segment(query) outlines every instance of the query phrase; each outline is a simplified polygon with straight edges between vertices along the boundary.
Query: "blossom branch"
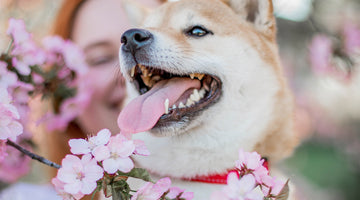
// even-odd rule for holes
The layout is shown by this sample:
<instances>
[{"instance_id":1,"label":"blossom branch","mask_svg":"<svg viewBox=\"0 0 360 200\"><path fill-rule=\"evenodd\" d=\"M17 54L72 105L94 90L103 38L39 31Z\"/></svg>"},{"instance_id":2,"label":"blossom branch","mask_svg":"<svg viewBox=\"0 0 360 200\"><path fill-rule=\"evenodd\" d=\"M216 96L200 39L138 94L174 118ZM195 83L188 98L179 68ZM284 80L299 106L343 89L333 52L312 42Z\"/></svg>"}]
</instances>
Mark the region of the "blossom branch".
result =
<instances>
[{"instance_id":1,"label":"blossom branch","mask_svg":"<svg viewBox=\"0 0 360 200\"><path fill-rule=\"evenodd\" d=\"M57 169L60 169L61 167L60 165L46 159L45 158L35 154L29 151L18 145L10 140L7 140L6 144L15 148L26 155L33 159L38 161L51 167L53 167Z\"/></svg>"}]
</instances>

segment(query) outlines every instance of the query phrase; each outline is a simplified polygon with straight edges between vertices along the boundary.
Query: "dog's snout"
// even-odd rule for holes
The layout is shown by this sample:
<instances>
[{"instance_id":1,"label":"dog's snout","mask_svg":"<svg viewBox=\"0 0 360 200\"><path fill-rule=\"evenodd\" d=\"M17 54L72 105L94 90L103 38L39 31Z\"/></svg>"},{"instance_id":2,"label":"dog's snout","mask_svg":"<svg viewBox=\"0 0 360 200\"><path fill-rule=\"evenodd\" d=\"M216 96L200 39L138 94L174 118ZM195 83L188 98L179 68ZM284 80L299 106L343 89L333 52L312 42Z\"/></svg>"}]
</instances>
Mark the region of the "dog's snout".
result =
<instances>
[{"instance_id":1,"label":"dog's snout","mask_svg":"<svg viewBox=\"0 0 360 200\"><path fill-rule=\"evenodd\" d=\"M128 30L124 33L123 34L121 38L121 43L123 43L123 50L128 51L130 51L133 55L139 49L151 43L153 39L153 35L148 31L144 29L131 29L129 30Z\"/></svg>"}]
</instances>

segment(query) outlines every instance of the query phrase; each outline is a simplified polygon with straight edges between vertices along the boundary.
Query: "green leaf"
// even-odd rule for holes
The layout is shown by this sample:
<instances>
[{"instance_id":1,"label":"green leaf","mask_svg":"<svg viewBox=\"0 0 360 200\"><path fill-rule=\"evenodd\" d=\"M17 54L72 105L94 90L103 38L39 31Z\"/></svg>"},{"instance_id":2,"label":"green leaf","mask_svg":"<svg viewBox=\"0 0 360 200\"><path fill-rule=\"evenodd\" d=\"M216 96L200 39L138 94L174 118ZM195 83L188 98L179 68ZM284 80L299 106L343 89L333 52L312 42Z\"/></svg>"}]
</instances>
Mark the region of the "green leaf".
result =
<instances>
[{"instance_id":1,"label":"green leaf","mask_svg":"<svg viewBox=\"0 0 360 200\"><path fill-rule=\"evenodd\" d=\"M286 200L288 199L290 190L289 187L288 182L289 184L289 180L288 179L284 186L280 192L275 198L277 200Z\"/></svg>"},{"instance_id":2,"label":"green leaf","mask_svg":"<svg viewBox=\"0 0 360 200\"><path fill-rule=\"evenodd\" d=\"M115 181L111 184L112 192L111 190L112 195L112 199L115 200L126 200L130 199L130 187L126 181L125 179L121 179L117 181Z\"/></svg>"},{"instance_id":3,"label":"green leaf","mask_svg":"<svg viewBox=\"0 0 360 200\"><path fill-rule=\"evenodd\" d=\"M145 169L141 168L133 168L129 173L125 173L119 172L120 177L121 176L124 176L136 178L141 179L148 182L154 182L151 179L150 175Z\"/></svg>"}]
</instances>

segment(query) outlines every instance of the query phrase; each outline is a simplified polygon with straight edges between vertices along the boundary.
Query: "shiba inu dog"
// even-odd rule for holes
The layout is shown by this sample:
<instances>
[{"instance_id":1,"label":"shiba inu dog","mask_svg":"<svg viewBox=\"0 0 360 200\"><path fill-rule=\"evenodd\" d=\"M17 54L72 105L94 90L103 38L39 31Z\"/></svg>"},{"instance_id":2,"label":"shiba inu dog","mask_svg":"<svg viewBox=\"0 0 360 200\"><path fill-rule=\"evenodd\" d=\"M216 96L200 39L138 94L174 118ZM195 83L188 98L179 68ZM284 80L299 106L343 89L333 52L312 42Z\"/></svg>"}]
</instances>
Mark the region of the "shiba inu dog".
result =
<instances>
[{"instance_id":1,"label":"shiba inu dog","mask_svg":"<svg viewBox=\"0 0 360 200\"><path fill-rule=\"evenodd\" d=\"M280 63L276 41L276 26L271 0L182 0L175 2L168 2L146 16L140 29L130 29L123 34L120 52L120 61L121 71L128 81L127 87L128 95L127 104L119 115L118 123L122 132L135 133L132 138L144 140L152 155L145 157L134 157L137 165L160 177L170 176L174 184L194 192L196 199L208 199L213 189L220 189L223 185L192 182L187 180L196 177L224 173L233 168L240 148L250 152L256 151L273 163L290 155L298 142L293 131L293 100L285 79Z\"/></svg>"}]
</instances>

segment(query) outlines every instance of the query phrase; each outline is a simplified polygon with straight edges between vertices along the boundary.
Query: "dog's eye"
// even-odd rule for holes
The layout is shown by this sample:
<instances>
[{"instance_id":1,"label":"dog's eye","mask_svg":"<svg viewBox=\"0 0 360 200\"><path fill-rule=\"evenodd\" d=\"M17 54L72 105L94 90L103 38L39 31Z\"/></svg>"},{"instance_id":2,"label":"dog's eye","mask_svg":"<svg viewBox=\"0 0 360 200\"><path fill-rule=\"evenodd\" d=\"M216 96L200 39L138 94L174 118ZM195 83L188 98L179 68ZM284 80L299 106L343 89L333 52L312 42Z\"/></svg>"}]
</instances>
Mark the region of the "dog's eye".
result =
<instances>
[{"instance_id":1,"label":"dog's eye","mask_svg":"<svg viewBox=\"0 0 360 200\"><path fill-rule=\"evenodd\" d=\"M198 37L202 37L210 33L212 34L212 32L200 26L195 26L191 28L187 31L186 32L187 35L192 36Z\"/></svg>"}]
</instances>

